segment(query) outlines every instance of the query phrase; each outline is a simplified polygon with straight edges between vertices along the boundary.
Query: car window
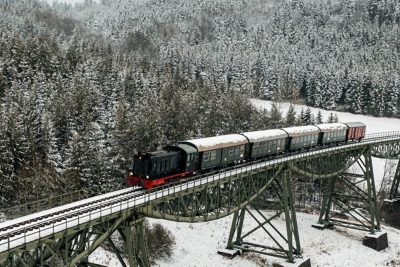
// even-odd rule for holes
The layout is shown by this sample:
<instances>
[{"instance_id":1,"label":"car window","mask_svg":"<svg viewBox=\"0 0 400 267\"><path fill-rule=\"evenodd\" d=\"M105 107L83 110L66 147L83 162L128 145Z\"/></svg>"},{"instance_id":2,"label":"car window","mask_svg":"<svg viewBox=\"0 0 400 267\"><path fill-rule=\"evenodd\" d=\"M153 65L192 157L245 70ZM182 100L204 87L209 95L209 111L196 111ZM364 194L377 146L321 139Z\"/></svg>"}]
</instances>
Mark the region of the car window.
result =
<instances>
[{"instance_id":1,"label":"car window","mask_svg":"<svg viewBox=\"0 0 400 267\"><path fill-rule=\"evenodd\" d=\"M215 160L216 158L216 151L215 150L211 152L211 160Z\"/></svg>"}]
</instances>

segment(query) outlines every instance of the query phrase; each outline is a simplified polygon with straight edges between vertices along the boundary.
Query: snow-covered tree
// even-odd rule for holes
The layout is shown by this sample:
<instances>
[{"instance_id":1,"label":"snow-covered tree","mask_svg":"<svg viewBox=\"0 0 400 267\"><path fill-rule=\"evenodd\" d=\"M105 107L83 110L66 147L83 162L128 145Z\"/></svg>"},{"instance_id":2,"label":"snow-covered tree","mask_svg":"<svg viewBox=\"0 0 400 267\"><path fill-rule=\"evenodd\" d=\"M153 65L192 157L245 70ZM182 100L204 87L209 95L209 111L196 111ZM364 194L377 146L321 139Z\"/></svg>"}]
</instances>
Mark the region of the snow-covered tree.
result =
<instances>
[{"instance_id":1,"label":"snow-covered tree","mask_svg":"<svg viewBox=\"0 0 400 267\"><path fill-rule=\"evenodd\" d=\"M296 113L294 109L294 105L290 104L288 111L286 115L285 124L286 127L290 127L296 125L297 122L296 117Z\"/></svg>"}]
</instances>

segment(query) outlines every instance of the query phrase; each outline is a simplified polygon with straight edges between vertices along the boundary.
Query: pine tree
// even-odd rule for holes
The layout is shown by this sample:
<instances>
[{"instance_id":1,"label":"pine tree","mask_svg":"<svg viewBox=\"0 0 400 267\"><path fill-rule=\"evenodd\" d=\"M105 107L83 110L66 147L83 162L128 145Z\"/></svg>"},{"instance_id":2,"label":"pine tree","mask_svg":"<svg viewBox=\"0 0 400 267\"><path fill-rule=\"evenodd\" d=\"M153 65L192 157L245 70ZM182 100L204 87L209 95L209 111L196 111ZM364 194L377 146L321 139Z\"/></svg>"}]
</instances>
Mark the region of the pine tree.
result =
<instances>
[{"instance_id":1,"label":"pine tree","mask_svg":"<svg viewBox=\"0 0 400 267\"><path fill-rule=\"evenodd\" d=\"M335 115L334 113L330 113L328 118L327 123L335 123L339 121L338 116L335 112Z\"/></svg>"},{"instance_id":2,"label":"pine tree","mask_svg":"<svg viewBox=\"0 0 400 267\"><path fill-rule=\"evenodd\" d=\"M302 108L300 112L300 114L297 119L297 124L300 125L305 125L305 115L304 108Z\"/></svg>"},{"instance_id":3,"label":"pine tree","mask_svg":"<svg viewBox=\"0 0 400 267\"><path fill-rule=\"evenodd\" d=\"M288 127L295 126L297 122L296 117L296 113L294 109L294 105L292 104L290 104L288 111L286 115L286 117L285 126Z\"/></svg>"},{"instance_id":4,"label":"pine tree","mask_svg":"<svg viewBox=\"0 0 400 267\"><path fill-rule=\"evenodd\" d=\"M321 110L319 110L315 119L315 124L322 124L323 122L323 116Z\"/></svg>"},{"instance_id":5,"label":"pine tree","mask_svg":"<svg viewBox=\"0 0 400 267\"><path fill-rule=\"evenodd\" d=\"M91 194L98 194L110 191L116 185L115 181L111 180L109 176L109 163L110 162L106 161L105 152L103 144L103 133L98 123L94 122L87 126L86 131L83 136L82 149L83 147L84 152L80 166L81 170L81 179L85 181L85 185L86 185Z\"/></svg>"},{"instance_id":6,"label":"pine tree","mask_svg":"<svg viewBox=\"0 0 400 267\"><path fill-rule=\"evenodd\" d=\"M126 170L130 169L133 161L134 153L137 152L136 147L134 131L134 124L131 118L135 116L131 113L129 105L126 100L127 99L121 97L118 102L115 110L112 115L114 123L112 128L111 135L109 138L109 151L111 170L111 177L124 177L126 174Z\"/></svg>"},{"instance_id":7,"label":"pine tree","mask_svg":"<svg viewBox=\"0 0 400 267\"><path fill-rule=\"evenodd\" d=\"M314 124L314 117L311 111L310 107L307 107L307 108L304 113L304 124L306 125L310 125Z\"/></svg>"},{"instance_id":8,"label":"pine tree","mask_svg":"<svg viewBox=\"0 0 400 267\"><path fill-rule=\"evenodd\" d=\"M41 119L42 123L42 127L41 131L42 137L44 158L44 162L49 166L51 166L52 170L57 174L61 174L63 169L61 155L58 148L58 140L55 135L55 130L53 122L48 114L44 113Z\"/></svg>"},{"instance_id":9,"label":"pine tree","mask_svg":"<svg viewBox=\"0 0 400 267\"><path fill-rule=\"evenodd\" d=\"M64 186L67 190L71 191L83 189L89 191L88 182L85 177L82 176L83 172L84 148L84 144L81 135L77 132L74 129L71 133L68 144L68 146L65 152L65 169L63 173L64 182Z\"/></svg>"},{"instance_id":10,"label":"pine tree","mask_svg":"<svg viewBox=\"0 0 400 267\"><path fill-rule=\"evenodd\" d=\"M13 177L14 173L14 159L12 154L8 145L8 140L5 129L6 131L6 126L7 128L5 115L0 104L0 207L4 208L8 206L12 203L15 198L14 192L15 186Z\"/></svg>"},{"instance_id":11,"label":"pine tree","mask_svg":"<svg viewBox=\"0 0 400 267\"><path fill-rule=\"evenodd\" d=\"M272 103L271 109L269 113L269 118L272 128L278 128L282 127L282 113L278 107L278 104L275 102Z\"/></svg>"}]
</instances>

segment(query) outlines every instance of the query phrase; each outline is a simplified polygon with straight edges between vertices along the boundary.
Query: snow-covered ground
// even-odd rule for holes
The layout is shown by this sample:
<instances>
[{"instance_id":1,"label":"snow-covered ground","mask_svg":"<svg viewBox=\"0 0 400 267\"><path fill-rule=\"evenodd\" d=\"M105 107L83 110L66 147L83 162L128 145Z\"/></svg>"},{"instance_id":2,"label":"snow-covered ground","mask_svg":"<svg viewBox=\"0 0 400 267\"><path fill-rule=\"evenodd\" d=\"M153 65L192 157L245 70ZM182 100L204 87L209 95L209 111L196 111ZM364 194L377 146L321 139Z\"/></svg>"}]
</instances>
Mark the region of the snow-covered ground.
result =
<instances>
[{"instance_id":1,"label":"snow-covered ground","mask_svg":"<svg viewBox=\"0 0 400 267\"><path fill-rule=\"evenodd\" d=\"M52 4L56 2L60 3L75 4L80 3L84 3L85 0L43 0L41 1L45 1L49 3L50 4ZM100 2L100 0L93 0L93 2Z\"/></svg>"},{"instance_id":2,"label":"snow-covered ground","mask_svg":"<svg viewBox=\"0 0 400 267\"><path fill-rule=\"evenodd\" d=\"M400 265L400 231L383 225L383 230L388 233L389 241L389 248L379 252L362 245L361 241L366 233L342 228L321 231L310 226L318 220L318 215L297 213L301 243L304 257L310 258L313 267L350 267L354 266L373 267L389 266L394 267ZM241 266L245 267L268 266L283 260L272 257L249 255L236 257L232 260L221 256L217 254L217 250L225 248L231 224L232 216L211 222L190 224L158 220L149 221L160 223L173 233L176 239L176 245L174 255L169 260L158 260L155 266L170 267L180 266L184 267L225 266ZM112 254L102 249L98 249L91 257L92 261L108 266L121 266ZM272 245L271 239L259 229L252 235L250 240L257 243ZM284 231L285 223L283 215L273 223L277 228ZM245 220L245 229L256 226L256 222L247 216ZM261 259L266 259L266 265L263 265Z\"/></svg>"},{"instance_id":3,"label":"snow-covered ground","mask_svg":"<svg viewBox=\"0 0 400 267\"><path fill-rule=\"evenodd\" d=\"M330 111L317 108L310 108L313 114L316 115L320 110L322 114L325 121L328 119L330 113L337 114L340 122L344 122L357 121L365 123L367 125L367 129L366 134L371 133L393 131L400 131L400 119L380 117L376 117L368 116L364 115L354 114L343 112ZM273 102L256 99L251 99L251 103L256 107L260 109L265 109L270 110ZM285 115L289 108L290 103L279 103L278 106ZM306 109L308 106L300 105L294 105L295 110L299 115L302 108Z\"/></svg>"},{"instance_id":4,"label":"snow-covered ground","mask_svg":"<svg viewBox=\"0 0 400 267\"><path fill-rule=\"evenodd\" d=\"M302 248L304 256L310 258L313 267L353 267L364 266L362 267L400 266L400 230L385 226L382 229L388 233L389 247L383 251L378 252L362 245L361 241L364 236L365 232L339 228L321 231L310 226L318 221L318 215L297 213L298 223ZM232 216L215 221L202 223L191 224L149 219L151 223L156 222L160 223L175 235L176 243L174 254L170 259L157 261L157 266L167 267L178 266L196 266L200 267L209 266L244 266L248 267L259 266L272 266L272 264L281 260L272 257L260 256L245 256L237 257L231 260L217 254L217 250L225 248L231 224ZM400 119L380 118L341 112L332 112L337 114L340 121L361 121L367 125L367 133L390 131L400 131ZM91 260L107 266L120 266L117 259L110 253L100 248L91 255ZM379 188L384 172L385 160L374 159L374 168L376 184ZM272 244L264 233L259 230L248 240L266 244ZM259 100L251 100L254 105L260 108L270 109L272 102ZM283 216L275 221L276 228L285 230L285 222ZM245 220L245 228L255 227L255 222L248 216ZM289 103L283 103L279 105L284 113L288 111ZM321 110L326 121L331 111ZM294 109L299 112L303 106L297 104ZM319 109L312 108L313 114L317 113ZM267 263L262 263L264 258Z\"/></svg>"}]
</instances>

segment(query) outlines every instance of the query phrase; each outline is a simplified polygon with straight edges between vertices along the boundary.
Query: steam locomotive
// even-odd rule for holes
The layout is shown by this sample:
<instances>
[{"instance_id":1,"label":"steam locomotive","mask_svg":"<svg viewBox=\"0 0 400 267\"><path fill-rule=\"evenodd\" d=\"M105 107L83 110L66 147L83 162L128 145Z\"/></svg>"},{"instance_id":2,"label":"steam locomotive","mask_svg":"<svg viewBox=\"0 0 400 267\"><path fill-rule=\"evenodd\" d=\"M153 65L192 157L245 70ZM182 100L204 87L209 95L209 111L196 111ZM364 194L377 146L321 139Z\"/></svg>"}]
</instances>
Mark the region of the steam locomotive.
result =
<instances>
[{"instance_id":1,"label":"steam locomotive","mask_svg":"<svg viewBox=\"0 0 400 267\"><path fill-rule=\"evenodd\" d=\"M366 125L360 122L351 122L347 123L334 123L313 125L294 127L248 132L196 139L183 141L175 145L168 146L159 151L143 153L139 152L134 158L133 167L128 176L128 185L135 186L141 186L147 189L153 188L200 172L202 173L242 162L271 157L281 154L296 151L305 150L319 146L333 145L353 141L359 141L365 137Z\"/></svg>"}]
</instances>

